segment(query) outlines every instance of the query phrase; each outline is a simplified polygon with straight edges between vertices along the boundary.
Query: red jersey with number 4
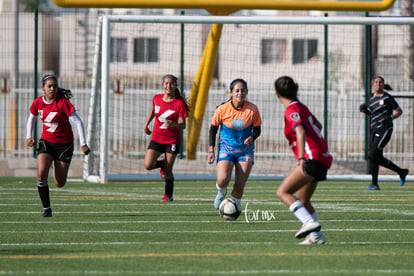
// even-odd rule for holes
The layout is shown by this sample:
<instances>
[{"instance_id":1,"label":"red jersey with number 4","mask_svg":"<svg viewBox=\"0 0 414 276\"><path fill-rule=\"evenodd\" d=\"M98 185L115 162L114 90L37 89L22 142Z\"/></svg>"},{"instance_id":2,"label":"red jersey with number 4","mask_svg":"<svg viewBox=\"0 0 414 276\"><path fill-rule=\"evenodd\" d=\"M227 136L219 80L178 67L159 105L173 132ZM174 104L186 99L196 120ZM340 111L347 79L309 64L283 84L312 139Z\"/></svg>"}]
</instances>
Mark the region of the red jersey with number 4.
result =
<instances>
[{"instance_id":1,"label":"red jersey with number 4","mask_svg":"<svg viewBox=\"0 0 414 276\"><path fill-rule=\"evenodd\" d=\"M41 138L48 141L52 143L71 143L74 139L71 125L69 121L69 117L75 110L74 106L63 95L57 94L56 98L52 102L48 103L45 101L43 96L39 97L35 99L30 108L31 115L37 116L39 115L43 123L43 128Z\"/></svg>"},{"instance_id":2,"label":"red jersey with number 4","mask_svg":"<svg viewBox=\"0 0 414 276\"><path fill-rule=\"evenodd\" d=\"M161 144L181 144L181 134L179 129L172 127L168 128L164 125L166 119L177 123L179 118L184 118L188 116L187 110L184 101L181 99L176 98L169 102L163 101L163 94L158 94L153 97L153 107L155 118L154 126L151 140Z\"/></svg>"},{"instance_id":3,"label":"red jersey with number 4","mask_svg":"<svg viewBox=\"0 0 414 276\"><path fill-rule=\"evenodd\" d=\"M329 152L327 144L320 130L315 123L317 118L313 115L305 105L296 101L290 104L286 109L284 118L285 120L285 126L284 133L295 155L297 160L299 160L298 151L296 143L296 136L295 127L301 125L306 129L305 148L305 158L319 161L328 168L330 168L332 161L332 157Z\"/></svg>"}]
</instances>

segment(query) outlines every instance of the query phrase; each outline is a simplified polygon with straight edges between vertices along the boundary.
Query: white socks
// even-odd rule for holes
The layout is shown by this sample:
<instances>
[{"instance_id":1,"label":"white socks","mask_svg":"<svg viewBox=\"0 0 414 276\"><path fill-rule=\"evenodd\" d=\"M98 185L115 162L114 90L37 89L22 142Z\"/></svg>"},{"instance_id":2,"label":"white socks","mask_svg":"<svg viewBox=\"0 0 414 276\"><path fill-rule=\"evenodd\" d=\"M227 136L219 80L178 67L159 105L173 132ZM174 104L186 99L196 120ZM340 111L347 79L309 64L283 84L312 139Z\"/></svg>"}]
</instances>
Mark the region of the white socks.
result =
<instances>
[{"instance_id":1,"label":"white socks","mask_svg":"<svg viewBox=\"0 0 414 276\"><path fill-rule=\"evenodd\" d=\"M289 206L289 210L294 213L295 216L304 224L308 222L313 222L315 221L311 214L309 214L309 213L300 200L298 200L293 203L293 204Z\"/></svg>"},{"instance_id":2,"label":"white socks","mask_svg":"<svg viewBox=\"0 0 414 276\"><path fill-rule=\"evenodd\" d=\"M216 184L216 188L218 192L222 195L224 196L222 197L226 196L227 192L227 186L226 188L222 188L217 185L217 182ZM238 199L232 196L229 197L232 198L236 203L240 210L241 210L241 199Z\"/></svg>"},{"instance_id":3,"label":"white socks","mask_svg":"<svg viewBox=\"0 0 414 276\"><path fill-rule=\"evenodd\" d=\"M217 182L216 184L216 188L218 191L219 192L224 196L227 194L227 186L226 188L222 188L217 185Z\"/></svg>"},{"instance_id":4,"label":"white socks","mask_svg":"<svg viewBox=\"0 0 414 276\"><path fill-rule=\"evenodd\" d=\"M232 198L236 203L239 209L241 210L241 199L238 199L232 196L229 197Z\"/></svg>"}]
</instances>

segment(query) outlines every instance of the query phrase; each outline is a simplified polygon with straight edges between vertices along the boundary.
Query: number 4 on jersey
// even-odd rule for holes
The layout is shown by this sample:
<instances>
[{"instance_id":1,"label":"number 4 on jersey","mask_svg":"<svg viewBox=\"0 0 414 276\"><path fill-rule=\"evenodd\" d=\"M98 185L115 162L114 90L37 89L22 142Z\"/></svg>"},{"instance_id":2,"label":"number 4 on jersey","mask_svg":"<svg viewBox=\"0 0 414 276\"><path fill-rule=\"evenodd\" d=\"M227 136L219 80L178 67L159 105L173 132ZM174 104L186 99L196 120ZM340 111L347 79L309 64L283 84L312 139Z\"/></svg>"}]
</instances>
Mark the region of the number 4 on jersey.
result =
<instances>
[{"instance_id":1,"label":"number 4 on jersey","mask_svg":"<svg viewBox=\"0 0 414 276\"><path fill-rule=\"evenodd\" d=\"M57 129L58 125L56 122L52 123L53 118L56 116L57 112L50 112L46 118L45 119L43 123L45 126L50 127L47 130L47 131L52 133Z\"/></svg>"},{"instance_id":2,"label":"number 4 on jersey","mask_svg":"<svg viewBox=\"0 0 414 276\"><path fill-rule=\"evenodd\" d=\"M163 123L160 127L161 129L165 129L167 128L165 124L166 118L170 116L170 115L174 113L174 110L168 110L166 111L158 117L158 120Z\"/></svg>"}]
</instances>

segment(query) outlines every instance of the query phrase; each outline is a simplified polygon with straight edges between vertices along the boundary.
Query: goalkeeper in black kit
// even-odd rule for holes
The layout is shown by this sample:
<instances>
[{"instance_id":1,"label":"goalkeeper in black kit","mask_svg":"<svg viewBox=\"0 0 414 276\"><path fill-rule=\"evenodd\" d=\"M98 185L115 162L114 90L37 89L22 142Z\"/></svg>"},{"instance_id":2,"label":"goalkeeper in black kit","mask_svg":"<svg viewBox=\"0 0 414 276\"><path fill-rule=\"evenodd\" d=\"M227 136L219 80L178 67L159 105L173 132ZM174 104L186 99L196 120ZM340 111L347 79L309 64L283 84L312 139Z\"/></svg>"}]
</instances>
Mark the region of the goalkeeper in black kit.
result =
<instances>
[{"instance_id":1,"label":"goalkeeper in black kit","mask_svg":"<svg viewBox=\"0 0 414 276\"><path fill-rule=\"evenodd\" d=\"M369 172L372 177L372 182L367 188L367 190L380 190L378 182L379 166L382 166L396 172L400 177L400 186L404 186L409 170L407 169L402 169L391 161L383 156L383 150L391 138L393 130L393 120L401 116L402 110L392 95L384 91L384 89L393 90L390 86L384 82L384 77L378 76L373 79L373 92L369 100L367 105L364 103L360 105L360 111L370 116L370 132L368 158L369 164Z\"/></svg>"}]
</instances>

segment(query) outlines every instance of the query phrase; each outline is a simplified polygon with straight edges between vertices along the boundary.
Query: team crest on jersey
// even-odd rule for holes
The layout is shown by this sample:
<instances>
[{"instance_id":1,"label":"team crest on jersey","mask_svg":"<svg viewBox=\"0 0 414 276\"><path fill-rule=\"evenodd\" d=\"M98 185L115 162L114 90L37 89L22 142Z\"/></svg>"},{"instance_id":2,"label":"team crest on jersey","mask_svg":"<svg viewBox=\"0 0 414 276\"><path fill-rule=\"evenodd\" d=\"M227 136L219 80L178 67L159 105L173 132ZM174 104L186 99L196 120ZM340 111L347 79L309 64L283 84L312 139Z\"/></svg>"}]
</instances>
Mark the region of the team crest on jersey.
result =
<instances>
[{"instance_id":1,"label":"team crest on jersey","mask_svg":"<svg viewBox=\"0 0 414 276\"><path fill-rule=\"evenodd\" d=\"M296 122L300 120L300 116L298 112L293 112L295 113L292 113L289 115L290 119Z\"/></svg>"},{"instance_id":2,"label":"team crest on jersey","mask_svg":"<svg viewBox=\"0 0 414 276\"><path fill-rule=\"evenodd\" d=\"M155 109L154 107L155 113L159 113L160 109L160 106L155 105Z\"/></svg>"},{"instance_id":3,"label":"team crest on jersey","mask_svg":"<svg viewBox=\"0 0 414 276\"><path fill-rule=\"evenodd\" d=\"M234 119L232 123L232 128L235 129L243 129L243 120L241 119Z\"/></svg>"},{"instance_id":4,"label":"team crest on jersey","mask_svg":"<svg viewBox=\"0 0 414 276\"><path fill-rule=\"evenodd\" d=\"M384 100L380 100L379 103L379 105L384 105Z\"/></svg>"}]
</instances>

